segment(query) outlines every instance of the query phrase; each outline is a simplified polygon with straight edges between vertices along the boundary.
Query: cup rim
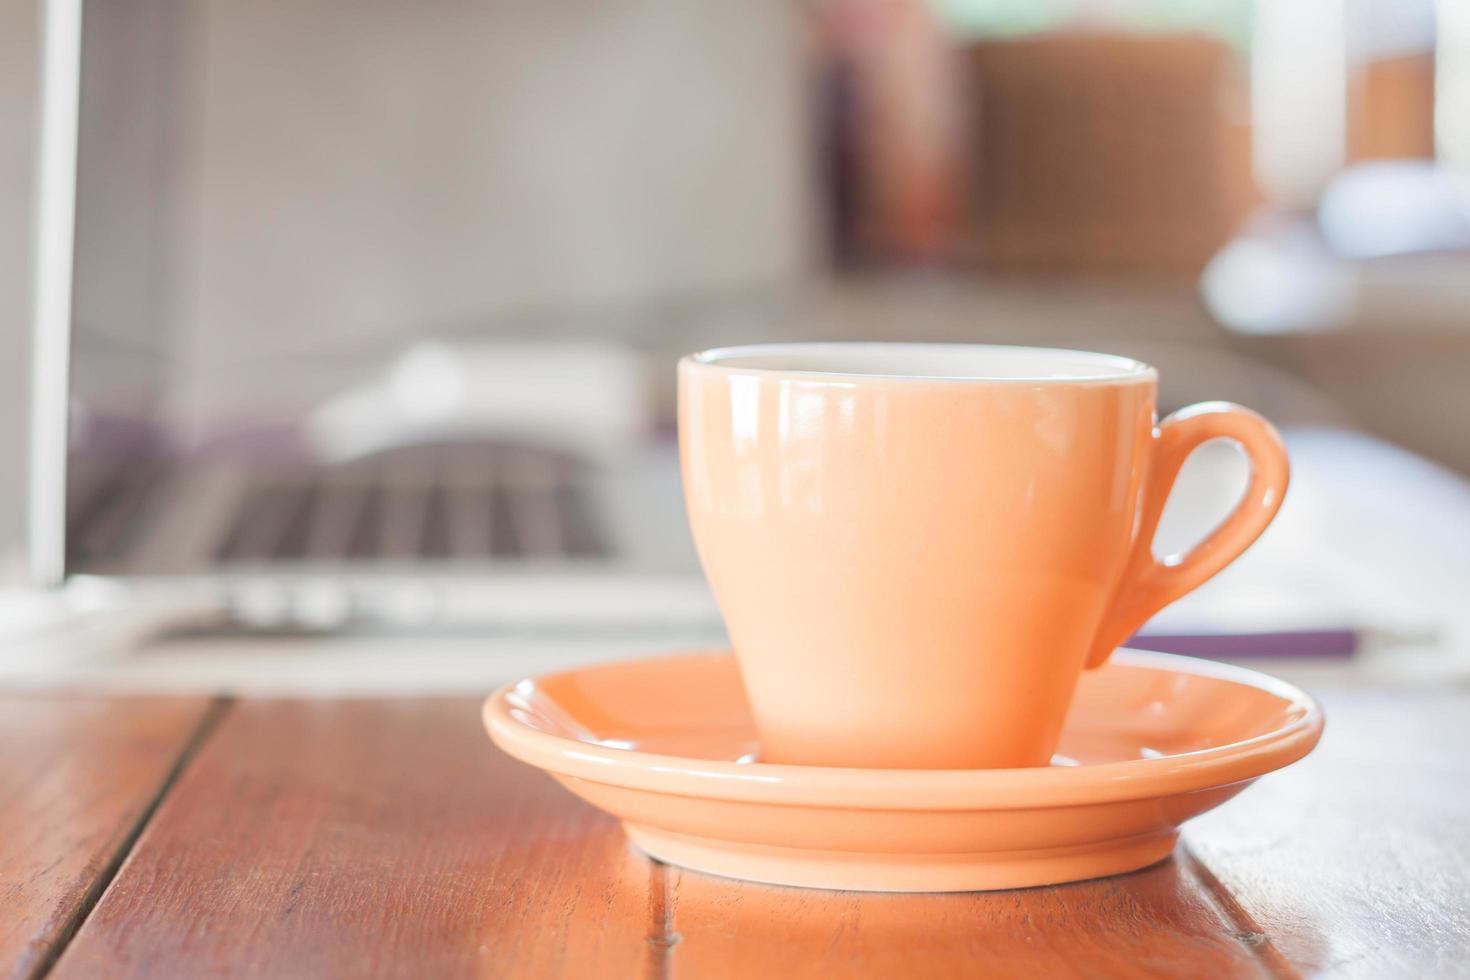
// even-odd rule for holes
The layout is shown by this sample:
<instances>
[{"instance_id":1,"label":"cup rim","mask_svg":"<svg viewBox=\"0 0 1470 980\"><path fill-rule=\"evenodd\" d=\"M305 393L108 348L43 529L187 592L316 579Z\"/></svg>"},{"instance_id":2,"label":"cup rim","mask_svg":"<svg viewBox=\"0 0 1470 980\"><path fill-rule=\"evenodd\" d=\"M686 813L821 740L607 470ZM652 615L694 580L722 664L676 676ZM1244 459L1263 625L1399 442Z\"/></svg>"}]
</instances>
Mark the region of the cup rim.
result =
<instances>
[{"instance_id":1,"label":"cup rim","mask_svg":"<svg viewBox=\"0 0 1470 980\"><path fill-rule=\"evenodd\" d=\"M1076 385L1120 384L1156 382L1158 373L1152 365L1126 356L1059 347L989 344L862 341L823 341L815 342L783 342L715 347L687 355L680 359L681 366L773 378L787 377L815 381L879 383L931 382L976 385L1009 384L1041 385L1045 384ZM1054 362L1054 370L1015 368L1004 372L838 369L779 365L779 358L788 357L799 362L801 358L856 356L901 360L946 353L957 357L979 358L1000 356L1024 363L1029 358L1032 363ZM777 364L739 362L743 360L777 360ZM1073 365L1069 370L1060 370L1061 363Z\"/></svg>"}]
</instances>

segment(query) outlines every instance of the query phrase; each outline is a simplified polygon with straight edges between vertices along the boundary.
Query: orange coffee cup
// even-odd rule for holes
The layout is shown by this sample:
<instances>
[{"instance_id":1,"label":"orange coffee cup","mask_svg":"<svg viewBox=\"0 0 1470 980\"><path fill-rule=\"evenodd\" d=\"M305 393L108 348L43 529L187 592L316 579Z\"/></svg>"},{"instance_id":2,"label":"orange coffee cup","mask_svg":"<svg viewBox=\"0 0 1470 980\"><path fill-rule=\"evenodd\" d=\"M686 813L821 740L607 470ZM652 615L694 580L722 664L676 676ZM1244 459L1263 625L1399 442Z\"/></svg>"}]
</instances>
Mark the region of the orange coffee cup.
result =
<instances>
[{"instance_id":1,"label":"orange coffee cup","mask_svg":"<svg viewBox=\"0 0 1470 980\"><path fill-rule=\"evenodd\" d=\"M679 365L679 431L685 495L694 540L736 653L761 743L762 762L881 768L981 768L1049 765L1080 671L1097 666L1155 612L1215 574L1248 547L1274 517L1288 484L1288 462L1280 437L1269 423L1246 408L1219 402L1197 404L1156 423L1156 371L1124 357L1065 350L955 344L799 343L716 349L684 358ZM1151 542L1175 476L1193 448L1216 437L1239 442L1253 465L1249 487L1235 510L1188 554L1156 561Z\"/></svg>"}]
</instances>

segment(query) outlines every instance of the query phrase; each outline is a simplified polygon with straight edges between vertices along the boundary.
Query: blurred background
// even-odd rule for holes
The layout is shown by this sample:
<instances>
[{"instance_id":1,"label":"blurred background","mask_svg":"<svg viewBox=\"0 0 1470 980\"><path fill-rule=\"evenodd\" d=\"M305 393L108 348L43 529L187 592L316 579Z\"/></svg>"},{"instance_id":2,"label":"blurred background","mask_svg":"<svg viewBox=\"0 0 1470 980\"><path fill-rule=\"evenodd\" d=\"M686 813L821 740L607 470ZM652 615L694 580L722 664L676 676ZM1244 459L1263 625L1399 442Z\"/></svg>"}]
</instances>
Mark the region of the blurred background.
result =
<instances>
[{"instance_id":1,"label":"blurred background","mask_svg":"<svg viewBox=\"0 0 1470 980\"><path fill-rule=\"evenodd\" d=\"M887 339L1063 345L1133 355L1160 367L1162 411L1217 397L1257 408L1286 431L1297 469L1283 514L1251 554L1151 625L1144 643L1235 659L1364 665L1383 673L1470 672L1470 6L1452 0L620 0L391 2L387 0L2 0L0 40L0 449L13 464L0 471L0 629L12 630L11 675L171 686L362 682L364 649L382 653L384 685L436 687L498 670L720 639L683 521L672 420L675 358L706 346L784 339ZM1192 460L1161 532L1161 551L1185 547L1231 506L1245 473L1232 448L1210 446ZM405 637L437 636L440 661L406 651ZM74 190L74 219L42 202Z\"/></svg>"}]
</instances>

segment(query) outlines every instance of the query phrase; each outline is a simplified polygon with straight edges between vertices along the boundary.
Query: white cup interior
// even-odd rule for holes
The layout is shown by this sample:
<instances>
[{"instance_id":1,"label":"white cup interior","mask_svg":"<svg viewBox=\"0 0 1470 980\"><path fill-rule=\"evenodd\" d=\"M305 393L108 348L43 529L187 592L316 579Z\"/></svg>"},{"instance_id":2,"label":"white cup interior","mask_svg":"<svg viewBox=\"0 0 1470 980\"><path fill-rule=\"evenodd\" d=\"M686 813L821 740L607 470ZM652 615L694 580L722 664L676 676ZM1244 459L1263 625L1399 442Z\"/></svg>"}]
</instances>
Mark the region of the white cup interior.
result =
<instances>
[{"instance_id":1,"label":"white cup interior","mask_svg":"<svg viewBox=\"0 0 1470 980\"><path fill-rule=\"evenodd\" d=\"M1153 368L1141 362L1121 356L1063 349L990 345L903 343L791 343L718 348L693 355L691 360L698 364L737 370L821 376L986 382L1094 381L1099 382L1144 380L1156 376Z\"/></svg>"}]
</instances>

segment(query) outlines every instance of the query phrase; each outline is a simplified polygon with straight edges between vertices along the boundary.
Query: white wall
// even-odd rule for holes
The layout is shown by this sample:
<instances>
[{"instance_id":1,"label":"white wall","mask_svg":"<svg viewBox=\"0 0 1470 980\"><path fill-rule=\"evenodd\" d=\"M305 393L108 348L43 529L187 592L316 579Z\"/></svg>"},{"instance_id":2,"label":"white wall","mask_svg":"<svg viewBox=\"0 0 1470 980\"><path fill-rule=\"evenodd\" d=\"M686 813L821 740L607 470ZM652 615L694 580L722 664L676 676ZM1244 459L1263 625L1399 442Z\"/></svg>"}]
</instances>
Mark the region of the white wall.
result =
<instances>
[{"instance_id":1,"label":"white wall","mask_svg":"<svg viewBox=\"0 0 1470 980\"><path fill-rule=\"evenodd\" d=\"M36 94L35 75L38 46L36 4L27 0L0 0L0 461L0 582L18 576L24 522L27 383L30 353L29 332L29 296L30 193L33 150L32 127Z\"/></svg>"}]
</instances>

